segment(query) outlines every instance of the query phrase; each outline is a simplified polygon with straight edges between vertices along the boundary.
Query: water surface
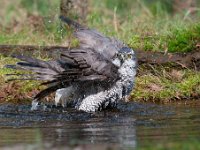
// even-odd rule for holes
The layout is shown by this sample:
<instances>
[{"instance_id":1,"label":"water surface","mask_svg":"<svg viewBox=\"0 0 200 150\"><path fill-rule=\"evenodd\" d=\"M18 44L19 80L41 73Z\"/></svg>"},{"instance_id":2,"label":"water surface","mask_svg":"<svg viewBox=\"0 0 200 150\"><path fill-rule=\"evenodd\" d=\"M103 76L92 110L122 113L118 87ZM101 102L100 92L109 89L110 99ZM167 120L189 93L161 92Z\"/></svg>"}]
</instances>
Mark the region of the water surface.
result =
<instances>
[{"instance_id":1,"label":"water surface","mask_svg":"<svg viewBox=\"0 0 200 150\"><path fill-rule=\"evenodd\" d=\"M109 150L116 149L161 149L166 148L181 149L183 148L188 149L200 149L200 112L199 110L200 106L198 101L193 105L170 105L142 104L135 103L119 104L118 109L107 110L93 114L84 113L71 109L49 108L45 111L35 111L37 112L30 111L30 106L26 105L15 106L13 105L0 105L0 149L79 149L94 149L98 150L103 149Z\"/></svg>"}]
</instances>

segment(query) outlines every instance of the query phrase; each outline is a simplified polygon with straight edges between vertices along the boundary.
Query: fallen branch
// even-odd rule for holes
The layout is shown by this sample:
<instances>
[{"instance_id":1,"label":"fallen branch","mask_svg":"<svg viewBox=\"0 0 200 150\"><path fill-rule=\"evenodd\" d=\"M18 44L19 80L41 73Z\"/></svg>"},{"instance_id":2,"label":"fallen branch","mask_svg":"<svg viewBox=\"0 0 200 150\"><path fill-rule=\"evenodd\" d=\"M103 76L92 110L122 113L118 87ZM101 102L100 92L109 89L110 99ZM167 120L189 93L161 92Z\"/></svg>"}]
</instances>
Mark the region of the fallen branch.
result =
<instances>
[{"instance_id":1,"label":"fallen branch","mask_svg":"<svg viewBox=\"0 0 200 150\"><path fill-rule=\"evenodd\" d=\"M186 53L166 53L166 54L162 52L143 51L136 51L138 59L139 64L141 64L145 63L158 65L162 64L173 63L176 65L180 66L184 68L194 69L195 70L200 70L200 52L198 49L197 51L193 51Z\"/></svg>"}]
</instances>

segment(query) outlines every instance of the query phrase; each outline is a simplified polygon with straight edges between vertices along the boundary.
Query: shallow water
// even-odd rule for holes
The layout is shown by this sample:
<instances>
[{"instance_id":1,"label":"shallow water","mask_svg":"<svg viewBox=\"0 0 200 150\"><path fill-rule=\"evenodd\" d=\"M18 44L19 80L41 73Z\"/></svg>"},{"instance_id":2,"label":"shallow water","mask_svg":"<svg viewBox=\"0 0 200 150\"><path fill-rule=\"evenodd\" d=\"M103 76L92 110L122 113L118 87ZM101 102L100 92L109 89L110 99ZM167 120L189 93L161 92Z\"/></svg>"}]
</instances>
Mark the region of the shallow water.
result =
<instances>
[{"instance_id":1,"label":"shallow water","mask_svg":"<svg viewBox=\"0 0 200 150\"><path fill-rule=\"evenodd\" d=\"M141 104L135 103L119 104L117 109L104 111L91 114L81 112L71 109L49 108L45 111L30 111L30 106L22 105L18 106L10 105L0 105L0 149L80 149L78 150L87 149L107 149L111 150L114 149L161 149L166 148L181 149L183 148L188 149L200 149L200 114L198 100L197 103L193 105L176 105L164 106L153 104Z\"/></svg>"}]
</instances>

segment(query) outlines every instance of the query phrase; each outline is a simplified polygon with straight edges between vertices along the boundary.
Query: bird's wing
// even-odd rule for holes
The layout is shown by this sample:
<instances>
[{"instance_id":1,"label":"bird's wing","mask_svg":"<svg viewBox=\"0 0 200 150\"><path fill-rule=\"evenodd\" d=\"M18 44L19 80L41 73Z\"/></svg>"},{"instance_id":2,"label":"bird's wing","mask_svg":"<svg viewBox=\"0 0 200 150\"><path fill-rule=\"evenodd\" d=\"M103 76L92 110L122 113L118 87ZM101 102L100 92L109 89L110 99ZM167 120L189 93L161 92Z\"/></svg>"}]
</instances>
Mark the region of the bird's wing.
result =
<instances>
[{"instance_id":1,"label":"bird's wing","mask_svg":"<svg viewBox=\"0 0 200 150\"><path fill-rule=\"evenodd\" d=\"M96 50L90 49L72 49L68 51L66 51L61 53L61 60L65 61L66 62L71 62L71 64L76 65L76 66L71 69L78 69L79 72L80 70L81 75L79 76L78 77L77 81L96 80L107 80L105 81L111 80L115 80L117 77L117 73L118 67L116 66L110 61L103 57L104 56L100 54L95 51ZM68 69L64 71L67 73L69 72Z\"/></svg>"},{"instance_id":2,"label":"bird's wing","mask_svg":"<svg viewBox=\"0 0 200 150\"><path fill-rule=\"evenodd\" d=\"M104 58L108 59L108 60L113 58L118 51L124 46L124 43L116 39L107 37L94 29L90 29L81 25L78 23L66 17L60 16L60 19L67 24L75 29L74 34L77 39L78 37L78 39L80 43L80 47L85 48L89 48L93 49L98 53L99 53L104 56Z\"/></svg>"},{"instance_id":3,"label":"bird's wing","mask_svg":"<svg viewBox=\"0 0 200 150\"><path fill-rule=\"evenodd\" d=\"M51 61L44 61L20 55L21 56L13 56L17 58L23 61L22 62L18 62L16 66L12 66L13 68L17 68L31 71L35 73L35 74L26 75L22 74L21 75L17 74L15 75L21 76L20 80L40 80L45 81L41 84L48 85L48 88L42 91L36 95L35 99L40 99L50 94L58 89L66 87L75 82L94 81L111 82L115 81L118 77L117 70L119 69L109 61L103 57L103 56L92 49L72 49L68 51L62 52L59 60Z\"/></svg>"}]
</instances>

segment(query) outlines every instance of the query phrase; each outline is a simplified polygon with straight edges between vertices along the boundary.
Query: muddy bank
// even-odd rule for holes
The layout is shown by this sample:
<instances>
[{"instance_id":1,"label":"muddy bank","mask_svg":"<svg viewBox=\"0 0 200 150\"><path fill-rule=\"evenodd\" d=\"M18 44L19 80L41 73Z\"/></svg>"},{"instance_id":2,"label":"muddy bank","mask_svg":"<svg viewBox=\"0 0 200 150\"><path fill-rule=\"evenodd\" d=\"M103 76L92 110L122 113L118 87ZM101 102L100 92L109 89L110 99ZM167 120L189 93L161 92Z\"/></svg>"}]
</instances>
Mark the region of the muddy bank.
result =
<instances>
[{"instance_id":1,"label":"muddy bank","mask_svg":"<svg viewBox=\"0 0 200 150\"><path fill-rule=\"evenodd\" d=\"M160 52L156 52L136 51L138 59L139 65L138 72L137 70L136 84L130 97L130 101L147 102L165 103L182 101L186 101L196 99L200 99L200 75L199 71L200 63L200 51L196 50L188 53L182 53L164 54ZM8 73L13 73L15 70L7 70L2 67L7 64L12 64L17 61L7 56L8 56L14 53L17 54L23 54L28 56L41 57L45 59L48 58L55 58L59 57L57 52L68 49L66 47L54 46L55 47L47 46L35 46L5 45L1 45L0 48L1 57L0 68L1 66L0 75L0 103L11 102L17 104L30 103L31 99L41 90L45 88L44 86L40 86L40 82L36 81L17 81L7 82L8 77L5 75ZM53 101L54 96L53 94L43 101Z\"/></svg>"}]
</instances>

